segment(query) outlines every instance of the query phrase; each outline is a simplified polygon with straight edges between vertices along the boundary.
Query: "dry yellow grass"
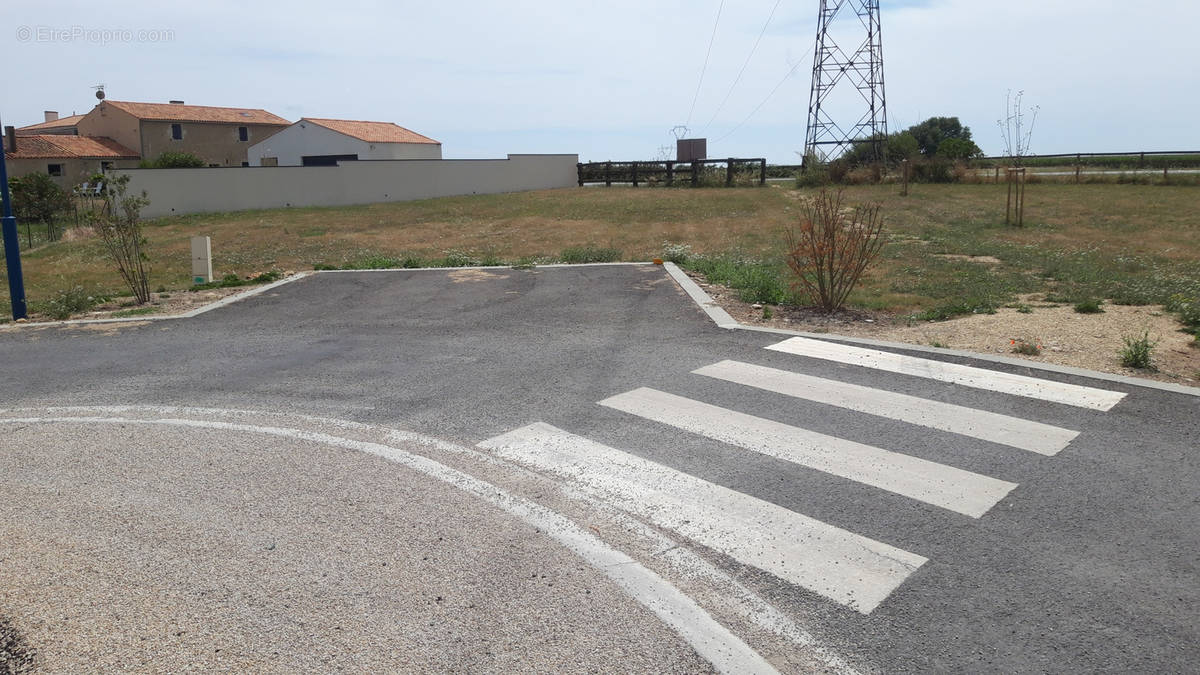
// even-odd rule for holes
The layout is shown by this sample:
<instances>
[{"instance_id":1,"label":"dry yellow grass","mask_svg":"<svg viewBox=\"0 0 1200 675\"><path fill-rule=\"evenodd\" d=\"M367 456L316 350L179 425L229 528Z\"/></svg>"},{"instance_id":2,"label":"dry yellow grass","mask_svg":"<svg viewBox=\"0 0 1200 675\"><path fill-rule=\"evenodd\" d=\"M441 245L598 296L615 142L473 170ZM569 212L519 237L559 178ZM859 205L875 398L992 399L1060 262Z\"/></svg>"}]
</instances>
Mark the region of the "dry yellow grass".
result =
<instances>
[{"instance_id":1,"label":"dry yellow grass","mask_svg":"<svg viewBox=\"0 0 1200 675\"><path fill-rule=\"evenodd\" d=\"M334 208L285 209L169 218L146 223L152 269L151 287L186 288L190 277L189 236L212 236L215 274L248 275L269 269L304 270L319 264L339 265L373 256L439 258L452 249L503 260L542 256L555 259L565 247L589 244L619 249L626 260L647 260L660 253L666 241L690 245L695 252L715 254L732 250L768 258L779 255L783 229L797 222L803 205L789 185L756 189L680 189L584 188ZM1027 228L1004 227L1004 185L915 185L909 198L900 197L895 185L847 187L847 202L880 202L892 241L879 265L852 300L873 308L927 308L941 301L931 289L960 275L972 263L950 260L931 261L932 254L991 255L1005 261L988 272L1014 288L1001 288L1002 293L1046 290L1015 283L1049 256L1090 250L1096 259L1109 262L1128 257L1194 269L1200 260L1200 216L1195 208L1198 188L1125 185L1038 185L1028 187ZM23 254L30 304L44 301L59 289L80 285L119 292L120 282L95 241L75 233L62 241ZM896 282L913 276L913 283Z\"/></svg>"}]
</instances>

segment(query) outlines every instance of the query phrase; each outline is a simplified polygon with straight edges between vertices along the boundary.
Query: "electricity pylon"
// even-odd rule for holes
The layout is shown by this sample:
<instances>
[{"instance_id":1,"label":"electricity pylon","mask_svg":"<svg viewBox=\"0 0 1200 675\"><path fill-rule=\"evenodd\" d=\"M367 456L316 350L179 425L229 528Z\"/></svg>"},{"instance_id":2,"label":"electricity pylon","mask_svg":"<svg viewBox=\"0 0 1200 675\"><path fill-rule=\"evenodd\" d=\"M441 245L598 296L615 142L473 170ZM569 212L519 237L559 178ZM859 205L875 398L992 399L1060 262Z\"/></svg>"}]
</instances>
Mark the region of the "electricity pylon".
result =
<instances>
[{"instance_id":1,"label":"electricity pylon","mask_svg":"<svg viewBox=\"0 0 1200 675\"><path fill-rule=\"evenodd\" d=\"M821 159L833 159L842 154L857 142L870 142L875 159L882 161L887 133L887 122L879 0L821 0L819 11L805 146L805 158L814 154ZM839 17L848 24L852 11L865 33L865 38L858 44L858 26L853 26L856 34L852 43L858 48L848 55L838 44L829 29ZM840 105L833 112L829 108L829 96L836 90L847 90L851 86L857 89L861 100L850 97L854 104L848 112ZM843 118L839 121L834 119L834 114Z\"/></svg>"}]
</instances>

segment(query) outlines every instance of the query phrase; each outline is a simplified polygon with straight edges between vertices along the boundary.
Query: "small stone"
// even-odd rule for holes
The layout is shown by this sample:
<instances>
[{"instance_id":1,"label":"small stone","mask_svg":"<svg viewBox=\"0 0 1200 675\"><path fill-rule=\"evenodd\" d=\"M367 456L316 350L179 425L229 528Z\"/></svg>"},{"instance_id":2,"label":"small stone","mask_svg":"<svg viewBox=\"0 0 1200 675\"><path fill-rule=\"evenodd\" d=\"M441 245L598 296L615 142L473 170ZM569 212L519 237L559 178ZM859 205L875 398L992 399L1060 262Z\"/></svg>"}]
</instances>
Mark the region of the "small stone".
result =
<instances>
[{"instance_id":1,"label":"small stone","mask_svg":"<svg viewBox=\"0 0 1200 675\"><path fill-rule=\"evenodd\" d=\"M29 322L27 318L20 318L15 320L15 323L21 324L25 324Z\"/></svg>"},{"instance_id":2,"label":"small stone","mask_svg":"<svg viewBox=\"0 0 1200 675\"><path fill-rule=\"evenodd\" d=\"M873 323L876 322L872 319L865 319L864 321L867 323Z\"/></svg>"},{"instance_id":3,"label":"small stone","mask_svg":"<svg viewBox=\"0 0 1200 675\"><path fill-rule=\"evenodd\" d=\"M756 303L752 305L753 310L754 309L762 309L763 305L759 303Z\"/></svg>"}]
</instances>

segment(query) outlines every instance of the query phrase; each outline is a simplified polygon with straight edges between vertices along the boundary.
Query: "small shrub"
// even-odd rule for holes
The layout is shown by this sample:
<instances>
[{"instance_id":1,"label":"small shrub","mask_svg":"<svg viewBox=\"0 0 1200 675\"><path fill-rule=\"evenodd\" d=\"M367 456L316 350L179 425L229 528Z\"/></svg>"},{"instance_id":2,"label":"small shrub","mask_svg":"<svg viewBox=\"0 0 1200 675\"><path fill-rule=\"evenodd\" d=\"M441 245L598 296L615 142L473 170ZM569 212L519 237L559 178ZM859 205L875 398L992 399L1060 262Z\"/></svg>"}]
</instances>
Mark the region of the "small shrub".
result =
<instances>
[{"instance_id":1,"label":"small shrub","mask_svg":"<svg viewBox=\"0 0 1200 675\"><path fill-rule=\"evenodd\" d=\"M773 311L770 305L764 305L762 309L762 316L763 320L769 320L773 318Z\"/></svg>"},{"instance_id":2,"label":"small shrub","mask_svg":"<svg viewBox=\"0 0 1200 675\"><path fill-rule=\"evenodd\" d=\"M1103 313L1104 311L1100 304L1100 301L1093 299L1089 299L1080 302L1074 305L1074 311L1078 313L1085 314Z\"/></svg>"},{"instance_id":3,"label":"small shrub","mask_svg":"<svg viewBox=\"0 0 1200 675\"><path fill-rule=\"evenodd\" d=\"M938 340L931 340L929 344L931 347L938 348L947 348L947 344L942 342Z\"/></svg>"},{"instance_id":4,"label":"small shrub","mask_svg":"<svg viewBox=\"0 0 1200 675\"><path fill-rule=\"evenodd\" d=\"M1029 314L1033 312L1032 307L1027 304L1017 304L1016 310L1018 313Z\"/></svg>"},{"instance_id":5,"label":"small shrub","mask_svg":"<svg viewBox=\"0 0 1200 675\"><path fill-rule=\"evenodd\" d=\"M23 176L9 178L9 183L14 214L20 223L36 222L50 223L59 215L72 209L71 196L46 173L31 173ZM52 227L51 234L57 232ZM58 238L51 235L51 239Z\"/></svg>"},{"instance_id":6,"label":"small shrub","mask_svg":"<svg viewBox=\"0 0 1200 675\"><path fill-rule=\"evenodd\" d=\"M806 205L802 223L798 229L786 231L787 264L793 273L793 282L797 289L803 288L812 301L824 311L833 312L840 308L867 268L878 256L884 242L879 206L857 207L849 217L843 212L841 191L832 195L823 189L810 204Z\"/></svg>"},{"instance_id":7,"label":"small shrub","mask_svg":"<svg viewBox=\"0 0 1200 675\"><path fill-rule=\"evenodd\" d=\"M622 253L619 249L608 247L600 247L592 245L565 248L562 252L560 258L563 263L572 264L600 263L615 262L621 259Z\"/></svg>"},{"instance_id":8,"label":"small shrub","mask_svg":"<svg viewBox=\"0 0 1200 675\"><path fill-rule=\"evenodd\" d=\"M106 298L91 294L81 286L76 286L58 291L45 305L47 315L56 320L64 320L75 314L86 312L98 304L104 302Z\"/></svg>"},{"instance_id":9,"label":"small shrub","mask_svg":"<svg viewBox=\"0 0 1200 675\"><path fill-rule=\"evenodd\" d=\"M109 257L132 292L138 304L144 304L150 301L148 256L145 251L147 241L142 232L140 210L150 203L144 190L140 196L126 194L130 176L126 174L114 177L99 174L93 177L95 181L103 183L101 205L96 209L90 210L85 216L86 221L99 236Z\"/></svg>"},{"instance_id":10,"label":"small shrub","mask_svg":"<svg viewBox=\"0 0 1200 675\"><path fill-rule=\"evenodd\" d=\"M155 160L151 161L143 160L139 165L140 168L155 168L159 169L174 168L200 168L205 166L205 161L201 158L189 152L175 151L168 151L160 154Z\"/></svg>"},{"instance_id":11,"label":"small shrub","mask_svg":"<svg viewBox=\"0 0 1200 675\"><path fill-rule=\"evenodd\" d=\"M1016 339L1010 341L1013 353L1030 356L1039 356L1042 350L1040 345L1026 341L1022 339Z\"/></svg>"},{"instance_id":12,"label":"small shrub","mask_svg":"<svg viewBox=\"0 0 1200 675\"><path fill-rule=\"evenodd\" d=\"M1122 367L1151 371L1156 370L1152 360L1152 351L1157 342L1150 340L1147 331L1140 337L1123 336L1124 347L1119 353Z\"/></svg>"}]
</instances>

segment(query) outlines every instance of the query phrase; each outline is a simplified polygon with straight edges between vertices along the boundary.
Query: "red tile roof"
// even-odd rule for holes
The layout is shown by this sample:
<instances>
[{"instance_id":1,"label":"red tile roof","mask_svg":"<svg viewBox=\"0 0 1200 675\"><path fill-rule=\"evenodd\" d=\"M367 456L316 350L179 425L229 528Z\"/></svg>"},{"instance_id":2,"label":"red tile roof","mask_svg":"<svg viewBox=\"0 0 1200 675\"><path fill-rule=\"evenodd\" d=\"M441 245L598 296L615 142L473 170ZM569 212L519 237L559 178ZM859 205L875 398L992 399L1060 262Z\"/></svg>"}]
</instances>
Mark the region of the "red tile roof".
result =
<instances>
[{"instance_id":1,"label":"red tile roof","mask_svg":"<svg viewBox=\"0 0 1200 675\"><path fill-rule=\"evenodd\" d=\"M390 122L383 122L329 119L305 117L301 119L351 137L370 143L442 144L437 141Z\"/></svg>"},{"instance_id":2,"label":"red tile roof","mask_svg":"<svg viewBox=\"0 0 1200 675\"><path fill-rule=\"evenodd\" d=\"M287 120L261 109L252 109L174 104L127 102L107 100L98 105L109 105L143 120L183 122L204 122L250 124L264 124L285 126L291 123Z\"/></svg>"},{"instance_id":3,"label":"red tile roof","mask_svg":"<svg viewBox=\"0 0 1200 675\"><path fill-rule=\"evenodd\" d=\"M35 124L17 128L16 131L22 133L36 134L40 131L57 128L75 126L79 120L85 116L81 114L64 117L53 121Z\"/></svg>"},{"instance_id":4,"label":"red tile roof","mask_svg":"<svg viewBox=\"0 0 1200 675\"><path fill-rule=\"evenodd\" d=\"M43 159L70 158L93 159L139 159L139 154L106 137L88 137L65 135L30 135L16 137L17 145L17 153L4 152L6 159ZM5 149L9 140L5 138Z\"/></svg>"}]
</instances>

